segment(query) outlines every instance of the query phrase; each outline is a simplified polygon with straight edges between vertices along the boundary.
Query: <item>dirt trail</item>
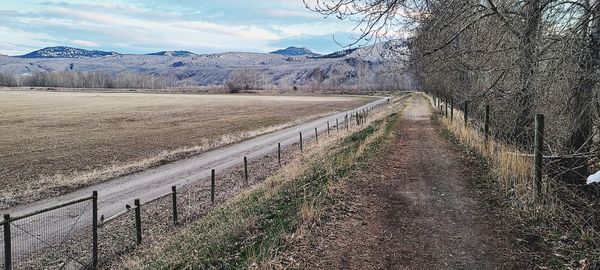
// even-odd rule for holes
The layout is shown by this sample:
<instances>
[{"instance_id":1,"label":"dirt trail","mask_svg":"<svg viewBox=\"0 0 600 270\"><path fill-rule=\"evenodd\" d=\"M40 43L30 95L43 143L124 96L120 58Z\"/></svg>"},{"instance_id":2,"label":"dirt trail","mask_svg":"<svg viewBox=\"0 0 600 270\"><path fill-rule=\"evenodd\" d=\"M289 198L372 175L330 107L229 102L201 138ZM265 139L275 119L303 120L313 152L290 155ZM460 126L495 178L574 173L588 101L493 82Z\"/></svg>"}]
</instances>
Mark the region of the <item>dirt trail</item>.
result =
<instances>
[{"instance_id":1,"label":"dirt trail","mask_svg":"<svg viewBox=\"0 0 600 270\"><path fill-rule=\"evenodd\" d=\"M349 180L342 189L342 201L330 209L326 209L323 222L295 246L296 252L292 252L303 269L528 269L535 268L523 247L517 244L517 237L511 234L510 222L502 211L489 204L486 193L472 184L478 181L476 166L441 138L430 119L431 113L426 100L418 94L413 103L407 108L397 129L393 132L391 140L382 154L375 157L368 171Z\"/></svg>"}]
</instances>

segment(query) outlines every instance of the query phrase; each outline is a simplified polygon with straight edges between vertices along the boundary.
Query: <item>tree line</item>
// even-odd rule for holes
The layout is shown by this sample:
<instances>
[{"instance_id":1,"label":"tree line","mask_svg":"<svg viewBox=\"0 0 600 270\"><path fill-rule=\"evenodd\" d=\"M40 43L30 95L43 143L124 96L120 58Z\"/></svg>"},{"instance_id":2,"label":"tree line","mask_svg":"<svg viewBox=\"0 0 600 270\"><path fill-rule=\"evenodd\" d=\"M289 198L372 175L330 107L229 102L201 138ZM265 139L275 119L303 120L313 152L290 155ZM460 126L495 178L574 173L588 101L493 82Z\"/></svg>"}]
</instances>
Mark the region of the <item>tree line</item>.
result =
<instances>
[{"instance_id":1,"label":"tree line","mask_svg":"<svg viewBox=\"0 0 600 270\"><path fill-rule=\"evenodd\" d=\"M544 113L547 120L546 138L549 155L574 155L572 167L581 178L587 176L588 160L593 156L598 157L598 145L600 105L598 93L598 83L600 63L600 0L361 0L305 1L309 8L324 15L353 20L364 30L358 40L370 41L406 37L406 49L396 51L396 58L406 62L406 66L415 74L415 79L420 87L437 93L461 106L467 100L475 113L481 113L485 104L491 104L496 136L526 148L532 145L534 113Z\"/></svg>"},{"instance_id":2,"label":"tree line","mask_svg":"<svg viewBox=\"0 0 600 270\"><path fill-rule=\"evenodd\" d=\"M66 71L62 72L41 72L25 75L17 75L5 73L0 73L0 86L13 87L19 87L23 86L30 87L53 87L76 88L121 88L144 89L161 89L178 85L176 79L168 76L151 75L140 73L126 73L112 74L100 71L94 72L83 72Z\"/></svg>"}]
</instances>

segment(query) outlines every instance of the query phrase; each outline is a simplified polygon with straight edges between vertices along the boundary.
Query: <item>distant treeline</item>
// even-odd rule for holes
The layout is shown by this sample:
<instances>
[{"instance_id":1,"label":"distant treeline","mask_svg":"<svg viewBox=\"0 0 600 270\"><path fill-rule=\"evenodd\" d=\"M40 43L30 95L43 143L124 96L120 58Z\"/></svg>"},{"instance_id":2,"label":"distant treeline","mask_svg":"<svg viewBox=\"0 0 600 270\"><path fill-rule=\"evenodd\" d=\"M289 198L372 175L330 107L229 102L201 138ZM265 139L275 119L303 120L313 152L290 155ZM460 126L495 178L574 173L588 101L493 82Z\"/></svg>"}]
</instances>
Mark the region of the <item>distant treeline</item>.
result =
<instances>
[{"instance_id":1,"label":"distant treeline","mask_svg":"<svg viewBox=\"0 0 600 270\"><path fill-rule=\"evenodd\" d=\"M0 73L0 86L9 87L42 87L65 88L101 88L124 89L154 89L183 88L204 89L208 91L237 93L242 91L271 90L284 92L289 91L314 92L328 92L337 91L350 92L403 90L412 88L412 79L410 75L386 70L374 71L364 65L357 65L354 69L348 72L328 72L320 67L308 70L293 77L274 81L273 75L266 72L250 69L233 70L221 81L211 85L202 85L190 78L181 79L174 75L152 75L132 72L113 74L101 71L85 72L72 71L50 72L41 72L23 75Z\"/></svg>"},{"instance_id":2,"label":"distant treeline","mask_svg":"<svg viewBox=\"0 0 600 270\"><path fill-rule=\"evenodd\" d=\"M53 87L76 88L123 88L146 89L156 89L176 86L178 82L173 78L162 76L142 74L143 73L126 73L112 74L104 72L43 72L25 75L17 75L4 73L0 73L0 86L13 87L18 87L22 86L31 87Z\"/></svg>"}]
</instances>

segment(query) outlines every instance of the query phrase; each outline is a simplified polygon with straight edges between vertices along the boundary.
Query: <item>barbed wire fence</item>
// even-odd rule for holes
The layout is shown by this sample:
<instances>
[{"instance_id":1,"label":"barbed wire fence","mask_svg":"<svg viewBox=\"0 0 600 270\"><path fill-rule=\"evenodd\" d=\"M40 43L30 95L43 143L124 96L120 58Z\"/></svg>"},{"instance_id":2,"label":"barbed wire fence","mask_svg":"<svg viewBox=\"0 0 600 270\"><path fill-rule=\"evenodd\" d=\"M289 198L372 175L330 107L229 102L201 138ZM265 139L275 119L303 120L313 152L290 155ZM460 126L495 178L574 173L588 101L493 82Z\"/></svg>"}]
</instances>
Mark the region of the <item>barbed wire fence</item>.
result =
<instances>
[{"instance_id":1,"label":"barbed wire fence","mask_svg":"<svg viewBox=\"0 0 600 270\"><path fill-rule=\"evenodd\" d=\"M514 178L504 184L503 189L517 200L512 204L524 209L528 213L544 217L548 227L562 232L564 237L571 237L583 240L586 246L580 246L581 249L589 248L600 251L600 210L597 206L600 199L600 190L598 185L587 185L579 180L574 182L573 178L584 179L588 176L580 173L579 166L597 166L599 162L598 157L598 149L592 149L589 153L566 154L560 154L550 146L556 141L548 141L547 131L551 132L557 128L546 126L546 120L542 114L537 114L532 121L535 127L533 134L534 141L529 145L520 145L503 130L499 130L499 124L494 119L493 111L494 104L483 101L474 102L467 100L461 101L459 106L451 106L446 114L446 104L453 104L453 100L428 92L429 96L437 114L458 131L456 123L464 123L464 128L475 132L477 138L470 142L470 146L475 146L489 157L492 157L491 162L499 162L501 158L520 160L526 171L516 172L507 178ZM515 180L519 175L526 183ZM519 190L525 196L518 197ZM519 168L499 168L509 170ZM584 160L590 164L583 164ZM570 250L566 252L577 252Z\"/></svg>"}]
</instances>

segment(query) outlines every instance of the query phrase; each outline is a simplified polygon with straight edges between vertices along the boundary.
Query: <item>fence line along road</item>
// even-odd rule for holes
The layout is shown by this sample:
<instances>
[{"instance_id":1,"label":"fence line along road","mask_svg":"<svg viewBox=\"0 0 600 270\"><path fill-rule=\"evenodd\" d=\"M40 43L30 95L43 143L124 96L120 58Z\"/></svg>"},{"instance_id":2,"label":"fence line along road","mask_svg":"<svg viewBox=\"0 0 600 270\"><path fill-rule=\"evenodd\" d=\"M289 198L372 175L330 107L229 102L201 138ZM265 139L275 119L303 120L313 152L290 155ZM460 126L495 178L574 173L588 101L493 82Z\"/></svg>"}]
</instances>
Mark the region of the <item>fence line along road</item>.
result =
<instances>
[{"instance_id":1,"label":"fence line along road","mask_svg":"<svg viewBox=\"0 0 600 270\"><path fill-rule=\"evenodd\" d=\"M177 161L125 176L120 177L101 183L86 187L64 195L6 209L3 213L9 213L14 217L41 210L50 205L55 205L89 196L95 190L99 191L98 202L98 215L108 218L121 212L128 203L134 198L146 201L171 192L171 186L183 187L203 181L209 181L211 169L222 171L240 164L245 156L249 159L259 157L274 151L273 146L281 143L282 147L293 144L298 142L298 132L306 134L307 139L315 135L313 131L316 126L320 132L326 132L327 122L337 119L343 119L347 115L371 107L387 103L387 96L354 109L333 114L318 119L246 140L210 151L185 159ZM53 231L52 227L47 230ZM56 228L57 232L61 228Z\"/></svg>"}]
</instances>

